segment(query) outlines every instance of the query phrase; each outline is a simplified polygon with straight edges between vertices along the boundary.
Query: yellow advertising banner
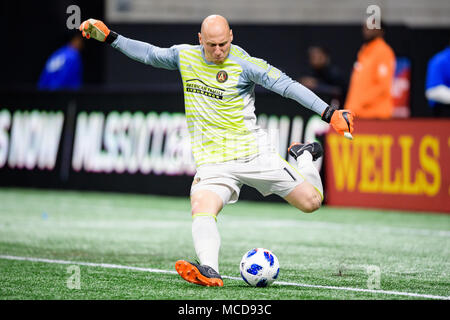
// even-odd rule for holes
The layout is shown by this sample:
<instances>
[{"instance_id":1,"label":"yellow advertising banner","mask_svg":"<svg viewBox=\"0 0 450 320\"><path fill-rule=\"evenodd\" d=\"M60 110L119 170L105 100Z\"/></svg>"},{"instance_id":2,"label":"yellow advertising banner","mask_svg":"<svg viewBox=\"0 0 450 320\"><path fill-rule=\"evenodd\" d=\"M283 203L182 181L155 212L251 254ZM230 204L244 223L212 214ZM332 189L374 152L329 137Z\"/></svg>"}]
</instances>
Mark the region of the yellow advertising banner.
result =
<instances>
[{"instance_id":1,"label":"yellow advertising banner","mask_svg":"<svg viewBox=\"0 0 450 320\"><path fill-rule=\"evenodd\" d=\"M332 205L400 209L423 211L433 211L450 213L450 120L433 119L383 120L358 120L355 124L354 140L349 140L331 131L326 135L326 148L325 167L327 204Z\"/></svg>"}]
</instances>

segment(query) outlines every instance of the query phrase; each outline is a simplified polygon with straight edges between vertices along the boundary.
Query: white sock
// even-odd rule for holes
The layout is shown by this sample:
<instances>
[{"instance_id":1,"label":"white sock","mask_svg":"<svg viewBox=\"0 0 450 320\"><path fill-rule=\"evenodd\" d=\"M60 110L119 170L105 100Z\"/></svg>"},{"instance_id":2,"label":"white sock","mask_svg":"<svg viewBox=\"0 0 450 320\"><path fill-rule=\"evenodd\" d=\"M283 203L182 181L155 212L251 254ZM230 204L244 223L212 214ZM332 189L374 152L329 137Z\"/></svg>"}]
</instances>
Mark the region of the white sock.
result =
<instances>
[{"instance_id":1,"label":"white sock","mask_svg":"<svg viewBox=\"0 0 450 320\"><path fill-rule=\"evenodd\" d=\"M322 183L319 172L313 163L312 156L309 151L304 151L297 159L298 169L302 176L310 183L319 190L323 196L323 188Z\"/></svg>"},{"instance_id":2,"label":"white sock","mask_svg":"<svg viewBox=\"0 0 450 320\"><path fill-rule=\"evenodd\" d=\"M197 216L193 218L192 229L192 234L195 250L198 257L202 265L207 265L211 267L217 272L219 272L219 267L218 262L219 252L221 241L220 236L214 216Z\"/></svg>"}]
</instances>

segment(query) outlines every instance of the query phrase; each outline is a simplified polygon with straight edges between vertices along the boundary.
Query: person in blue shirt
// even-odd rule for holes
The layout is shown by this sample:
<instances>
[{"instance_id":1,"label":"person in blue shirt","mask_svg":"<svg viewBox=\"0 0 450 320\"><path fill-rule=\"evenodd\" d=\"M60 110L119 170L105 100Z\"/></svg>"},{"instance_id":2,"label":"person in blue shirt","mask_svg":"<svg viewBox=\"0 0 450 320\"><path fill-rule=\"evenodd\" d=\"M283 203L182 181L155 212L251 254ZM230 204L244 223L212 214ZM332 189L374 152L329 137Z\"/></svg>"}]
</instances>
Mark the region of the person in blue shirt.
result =
<instances>
[{"instance_id":1,"label":"person in blue shirt","mask_svg":"<svg viewBox=\"0 0 450 320\"><path fill-rule=\"evenodd\" d=\"M428 100L429 105L433 110L433 114L436 116L450 116L450 44L447 48L439 52L430 59L428 66L426 80L426 89L425 94Z\"/></svg>"},{"instance_id":2,"label":"person in blue shirt","mask_svg":"<svg viewBox=\"0 0 450 320\"><path fill-rule=\"evenodd\" d=\"M69 43L56 51L49 57L41 74L39 79L38 86L38 90L76 90L80 88L82 83L82 68L81 51L83 48L83 38L78 34L72 37Z\"/></svg>"}]
</instances>

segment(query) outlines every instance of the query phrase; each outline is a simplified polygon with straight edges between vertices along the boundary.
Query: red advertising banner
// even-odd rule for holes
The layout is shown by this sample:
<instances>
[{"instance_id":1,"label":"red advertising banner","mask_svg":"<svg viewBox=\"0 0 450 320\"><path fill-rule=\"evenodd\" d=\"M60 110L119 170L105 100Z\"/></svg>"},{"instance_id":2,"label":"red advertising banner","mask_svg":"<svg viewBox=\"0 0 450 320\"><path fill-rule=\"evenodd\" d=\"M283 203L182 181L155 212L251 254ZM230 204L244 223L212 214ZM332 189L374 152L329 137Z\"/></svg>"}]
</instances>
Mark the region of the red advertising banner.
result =
<instances>
[{"instance_id":1,"label":"red advertising banner","mask_svg":"<svg viewBox=\"0 0 450 320\"><path fill-rule=\"evenodd\" d=\"M450 213L450 120L438 119L409 119L384 121L368 120L359 120L355 122L354 140L349 140L331 131L327 134L325 146L325 165L327 204L331 205L426 211L432 211Z\"/></svg>"}]
</instances>

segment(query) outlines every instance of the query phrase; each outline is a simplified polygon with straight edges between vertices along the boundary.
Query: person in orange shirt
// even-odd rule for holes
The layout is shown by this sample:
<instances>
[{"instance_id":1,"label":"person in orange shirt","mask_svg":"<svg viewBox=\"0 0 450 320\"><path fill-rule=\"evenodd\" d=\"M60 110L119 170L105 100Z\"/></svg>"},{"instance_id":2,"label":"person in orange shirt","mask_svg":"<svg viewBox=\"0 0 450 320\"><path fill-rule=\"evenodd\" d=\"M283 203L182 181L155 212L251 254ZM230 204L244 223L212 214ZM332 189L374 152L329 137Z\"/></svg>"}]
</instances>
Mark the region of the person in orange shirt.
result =
<instances>
[{"instance_id":1,"label":"person in orange shirt","mask_svg":"<svg viewBox=\"0 0 450 320\"><path fill-rule=\"evenodd\" d=\"M356 118L367 119L387 119L392 117L393 109L393 100L391 90L395 69L395 55L391 47L383 40L384 30L383 24L380 29L370 29L364 24L362 32L365 42L360 49L352 73L348 92L345 105L345 109L351 110Z\"/></svg>"}]
</instances>

